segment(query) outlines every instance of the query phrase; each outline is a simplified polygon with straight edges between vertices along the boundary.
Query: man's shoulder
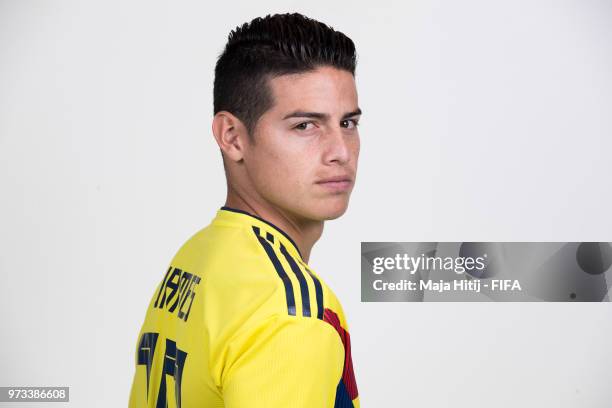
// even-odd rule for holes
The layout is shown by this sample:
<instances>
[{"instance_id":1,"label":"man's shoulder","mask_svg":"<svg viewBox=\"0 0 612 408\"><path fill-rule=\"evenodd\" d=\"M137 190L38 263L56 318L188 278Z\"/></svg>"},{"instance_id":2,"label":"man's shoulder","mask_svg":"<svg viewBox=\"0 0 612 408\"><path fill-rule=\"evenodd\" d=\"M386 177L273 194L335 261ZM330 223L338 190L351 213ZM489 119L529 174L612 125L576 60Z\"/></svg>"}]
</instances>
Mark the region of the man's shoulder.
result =
<instances>
[{"instance_id":1,"label":"man's shoulder","mask_svg":"<svg viewBox=\"0 0 612 408\"><path fill-rule=\"evenodd\" d=\"M311 317L316 319L325 320L325 315L331 311L337 313L341 324L345 326L344 313L337 297L318 274L313 271L302 259L296 247L276 229L263 224L253 225L226 225L222 223L214 223L198 231L183 244L172 261L172 266L195 275L201 280L199 289L202 293L201 303L206 317L217 321L239 319L262 318L276 314L300 317Z\"/></svg>"},{"instance_id":2,"label":"man's shoulder","mask_svg":"<svg viewBox=\"0 0 612 408\"><path fill-rule=\"evenodd\" d=\"M283 281L279 277L275 267L258 237L257 231L242 225L227 225L220 223L214 223L198 231L183 244L171 261L172 266L196 275L200 278L204 301L210 309L225 313L237 312L252 304L266 305L272 309L279 310L284 302L281 295L284 291Z\"/></svg>"},{"instance_id":3,"label":"man's shoulder","mask_svg":"<svg viewBox=\"0 0 612 408\"><path fill-rule=\"evenodd\" d=\"M245 228L241 226L212 224L199 230L183 243L172 259L172 263L192 270L196 273L202 275L221 272L225 273L229 268L234 268L238 266L244 266L262 257L258 250L256 237Z\"/></svg>"}]
</instances>

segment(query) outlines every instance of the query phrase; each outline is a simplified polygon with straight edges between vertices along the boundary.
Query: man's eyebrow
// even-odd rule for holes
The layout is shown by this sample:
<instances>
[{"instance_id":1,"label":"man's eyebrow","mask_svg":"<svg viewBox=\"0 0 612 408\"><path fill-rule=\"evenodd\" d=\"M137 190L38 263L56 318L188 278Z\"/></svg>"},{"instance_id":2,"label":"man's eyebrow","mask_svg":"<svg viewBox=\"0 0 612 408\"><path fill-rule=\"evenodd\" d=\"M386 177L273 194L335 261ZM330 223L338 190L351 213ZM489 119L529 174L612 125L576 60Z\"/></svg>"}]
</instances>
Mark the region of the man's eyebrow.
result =
<instances>
[{"instance_id":1,"label":"man's eyebrow","mask_svg":"<svg viewBox=\"0 0 612 408\"><path fill-rule=\"evenodd\" d=\"M350 118L354 116L357 116L362 114L362 112L360 108L357 109L357 110L344 114L342 118L343 120L346 119Z\"/></svg>"},{"instance_id":2,"label":"man's eyebrow","mask_svg":"<svg viewBox=\"0 0 612 408\"><path fill-rule=\"evenodd\" d=\"M298 110L291 113L287 115L283 118L283 120L291 118L309 118L326 119L330 116L329 115L324 113L314 112L302 111Z\"/></svg>"},{"instance_id":3,"label":"man's eyebrow","mask_svg":"<svg viewBox=\"0 0 612 408\"><path fill-rule=\"evenodd\" d=\"M325 113L305 111L297 110L283 117L283 121L290 118L312 118L321 119L325 120L329 118L329 115ZM354 111L346 113L342 116L343 120L354 116L361 115L362 112L360 108L359 108Z\"/></svg>"}]
</instances>

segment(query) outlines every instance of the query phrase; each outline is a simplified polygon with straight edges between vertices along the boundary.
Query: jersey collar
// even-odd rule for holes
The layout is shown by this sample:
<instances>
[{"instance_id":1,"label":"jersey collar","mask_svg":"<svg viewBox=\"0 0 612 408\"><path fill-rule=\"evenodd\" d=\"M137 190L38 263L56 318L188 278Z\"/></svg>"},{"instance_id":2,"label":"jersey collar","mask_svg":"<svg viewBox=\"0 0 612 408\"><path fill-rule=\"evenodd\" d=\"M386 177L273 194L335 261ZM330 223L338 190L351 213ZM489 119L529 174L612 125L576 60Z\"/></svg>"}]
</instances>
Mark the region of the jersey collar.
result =
<instances>
[{"instance_id":1,"label":"jersey collar","mask_svg":"<svg viewBox=\"0 0 612 408\"><path fill-rule=\"evenodd\" d=\"M239 214L240 219L242 216L249 217L263 223L268 226L271 227L282 235L291 245L295 250L301 259L303 259L300 251L298 247L291 237L285 232L281 229L272 223L262 218L245 211L238 209L233 208L226 206L222 206L219 211L219 216L224 212Z\"/></svg>"}]
</instances>

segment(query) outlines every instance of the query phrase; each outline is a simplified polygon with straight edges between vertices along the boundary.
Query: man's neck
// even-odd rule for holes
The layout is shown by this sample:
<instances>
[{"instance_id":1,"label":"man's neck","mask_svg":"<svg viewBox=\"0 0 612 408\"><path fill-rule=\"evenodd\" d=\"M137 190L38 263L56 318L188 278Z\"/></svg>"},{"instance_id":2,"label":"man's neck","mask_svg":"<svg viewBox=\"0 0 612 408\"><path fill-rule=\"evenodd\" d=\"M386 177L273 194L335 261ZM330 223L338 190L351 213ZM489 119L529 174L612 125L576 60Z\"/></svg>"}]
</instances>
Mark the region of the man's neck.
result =
<instances>
[{"instance_id":1,"label":"man's neck","mask_svg":"<svg viewBox=\"0 0 612 408\"><path fill-rule=\"evenodd\" d=\"M312 248L323 232L324 221L308 220L298 218L277 208L267 205L252 202L248 202L237 195L229 194L225 202L225 206L247 212L257 216L275 225L288 235L296 244L304 262L308 263Z\"/></svg>"}]
</instances>

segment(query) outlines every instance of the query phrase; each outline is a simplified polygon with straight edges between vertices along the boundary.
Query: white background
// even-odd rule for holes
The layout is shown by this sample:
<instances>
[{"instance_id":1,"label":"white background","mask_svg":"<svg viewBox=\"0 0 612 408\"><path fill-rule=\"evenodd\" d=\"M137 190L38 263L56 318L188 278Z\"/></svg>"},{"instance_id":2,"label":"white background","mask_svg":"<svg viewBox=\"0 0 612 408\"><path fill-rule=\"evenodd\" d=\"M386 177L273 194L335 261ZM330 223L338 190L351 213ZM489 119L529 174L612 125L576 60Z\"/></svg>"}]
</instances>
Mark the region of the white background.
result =
<instances>
[{"instance_id":1,"label":"white background","mask_svg":"<svg viewBox=\"0 0 612 408\"><path fill-rule=\"evenodd\" d=\"M609 1L447 1L357 2L237 1L52 1L0 0L0 385L70 385L72 407L126 407L133 374L135 341L150 297L173 254L186 239L210 221L226 196L220 154L211 134L213 68L231 28L266 13L300 11L350 35L357 45L362 147L357 185L347 215L328 224L309 262L341 298L349 320L355 368L362 407L609 407L612 402L612 309L610 304L532 303L360 303L360 241L611 241L611 237L612 5Z\"/></svg>"}]
</instances>

